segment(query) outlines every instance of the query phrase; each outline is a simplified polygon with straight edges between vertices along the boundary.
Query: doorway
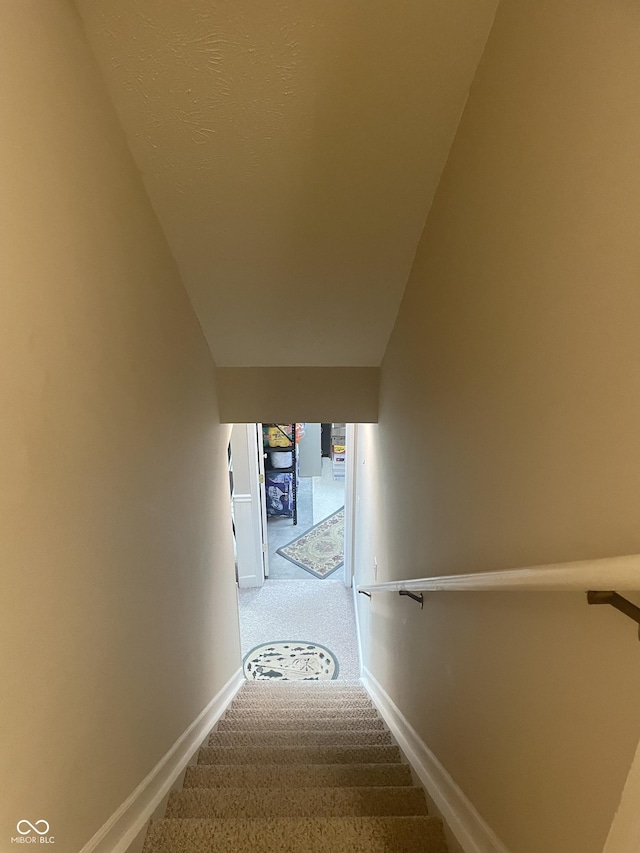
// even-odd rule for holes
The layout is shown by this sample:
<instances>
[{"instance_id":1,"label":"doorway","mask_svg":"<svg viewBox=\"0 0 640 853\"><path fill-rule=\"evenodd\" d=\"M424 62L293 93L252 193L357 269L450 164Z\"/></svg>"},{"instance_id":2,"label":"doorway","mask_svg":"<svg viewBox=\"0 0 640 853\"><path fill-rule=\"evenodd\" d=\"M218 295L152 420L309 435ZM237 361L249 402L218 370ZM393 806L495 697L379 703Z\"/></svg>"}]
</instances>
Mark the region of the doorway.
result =
<instances>
[{"instance_id":1,"label":"doorway","mask_svg":"<svg viewBox=\"0 0 640 853\"><path fill-rule=\"evenodd\" d=\"M344 545L346 442L346 424L301 423L295 425L297 440L295 473L291 466L284 475L278 467L291 461L291 451L275 449L268 442L278 438L284 428L290 433L291 425L263 424L266 482L267 526L266 532L269 567L269 578L274 579L323 580L327 578L344 581ZM287 505L285 494L291 494L291 501Z\"/></svg>"},{"instance_id":2,"label":"doorway","mask_svg":"<svg viewBox=\"0 0 640 853\"><path fill-rule=\"evenodd\" d=\"M355 427L344 424L266 424L234 425L231 446L231 465L234 484L232 501L236 543L239 609L245 676L251 678L284 680L337 678L341 680L358 680L359 666L351 582L353 553L346 538L352 534L349 520L353 513L353 460L349 458L349 435L355 448Z\"/></svg>"}]
</instances>

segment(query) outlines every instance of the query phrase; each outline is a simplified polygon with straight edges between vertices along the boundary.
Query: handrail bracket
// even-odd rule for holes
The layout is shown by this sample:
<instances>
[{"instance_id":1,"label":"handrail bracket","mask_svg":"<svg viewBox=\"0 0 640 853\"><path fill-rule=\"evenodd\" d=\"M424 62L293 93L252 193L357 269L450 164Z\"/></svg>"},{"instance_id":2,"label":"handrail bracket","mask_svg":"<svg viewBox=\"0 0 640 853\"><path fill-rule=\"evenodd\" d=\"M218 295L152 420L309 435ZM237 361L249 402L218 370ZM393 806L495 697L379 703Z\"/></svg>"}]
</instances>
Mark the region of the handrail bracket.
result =
<instances>
[{"instance_id":1,"label":"handrail bracket","mask_svg":"<svg viewBox=\"0 0 640 853\"><path fill-rule=\"evenodd\" d=\"M595 591L591 590L587 592L587 600L589 605L607 604L612 606L627 616L640 625L640 608L616 592L614 591ZM640 627L639 629L639 640L640 638Z\"/></svg>"},{"instance_id":2,"label":"handrail bracket","mask_svg":"<svg viewBox=\"0 0 640 853\"><path fill-rule=\"evenodd\" d=\"M370 593L364 590L358 590L359 594L362 594L370 598L372 597Z\"/></svg>"},{"instance_id":3,"label":"handrail bracket","mask_svg":"<svg viewBox=\"0 0 640 853\"><path fill-rule=\"evenodd\" d=\"M416 594L412 592L404 590L400 590L399 593L400 596L408 596L413 600L420 603L422 610L424 605L424 597L423 593Z\"/></svg>"}]
</instances>

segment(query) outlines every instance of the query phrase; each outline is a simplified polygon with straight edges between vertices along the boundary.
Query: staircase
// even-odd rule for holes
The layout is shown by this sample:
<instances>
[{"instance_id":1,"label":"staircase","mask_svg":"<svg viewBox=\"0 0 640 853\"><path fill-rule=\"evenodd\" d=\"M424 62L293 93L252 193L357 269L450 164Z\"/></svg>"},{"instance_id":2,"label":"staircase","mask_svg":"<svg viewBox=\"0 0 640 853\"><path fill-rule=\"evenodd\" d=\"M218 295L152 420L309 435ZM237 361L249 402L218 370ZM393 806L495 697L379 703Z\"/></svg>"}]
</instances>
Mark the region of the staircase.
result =
<instances>
[{"instance_id":1,"label":"staircase","mask_svg":"<svg viewBox=\"0 0 640 853\"><path fill-rule=\"evenodd\" d=\"M247 681L199 754L197 765L187 768L183 789L171 793L164 819L150 824L143 853L375 853L447 853L441 819L428 815L424 791L413 784L410 768L372 704L365 690L358 684L343 682L268 683Z\"/></svg>"}]
</instances>

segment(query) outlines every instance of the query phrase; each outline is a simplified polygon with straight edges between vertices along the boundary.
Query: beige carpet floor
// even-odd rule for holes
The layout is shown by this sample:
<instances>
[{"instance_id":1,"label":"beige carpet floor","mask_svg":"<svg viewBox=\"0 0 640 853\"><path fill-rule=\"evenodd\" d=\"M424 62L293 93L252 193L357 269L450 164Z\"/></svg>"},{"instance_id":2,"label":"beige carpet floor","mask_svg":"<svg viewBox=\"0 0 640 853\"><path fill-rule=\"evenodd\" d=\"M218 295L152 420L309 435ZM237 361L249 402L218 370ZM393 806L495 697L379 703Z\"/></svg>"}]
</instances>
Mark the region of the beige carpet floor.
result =
<instances>
[{"instance_id":1,"label":"beige carpet floor","mask_svg":"<svg viewBox=\"0 0 640 853\"><path fill-rule=\"evenodd\" d=\"M358 679L359 666L352 592L342 581L336 581L331 578L320 581L310 577L306 580L267 580L261 588L239 589L239 609L243 658L259 645L288 639L318 644L330 650L338 664L338 682Z\"/></svg>"},{"instance_id":2,"label":"beige carpet floor","mask_svg":"<svg viewBox=\"0 0 640 853\"><path fill-rule=\"evenodd\" d=\"M441 820L428 814L424 790L414 784L407 762L359 682L297 682L275 683L255 681L246 683L199 753L197 764L186 771L183 789L171 793L164 818L150 824L143 853L448 853Z\"/></svg>"}]
</instances>

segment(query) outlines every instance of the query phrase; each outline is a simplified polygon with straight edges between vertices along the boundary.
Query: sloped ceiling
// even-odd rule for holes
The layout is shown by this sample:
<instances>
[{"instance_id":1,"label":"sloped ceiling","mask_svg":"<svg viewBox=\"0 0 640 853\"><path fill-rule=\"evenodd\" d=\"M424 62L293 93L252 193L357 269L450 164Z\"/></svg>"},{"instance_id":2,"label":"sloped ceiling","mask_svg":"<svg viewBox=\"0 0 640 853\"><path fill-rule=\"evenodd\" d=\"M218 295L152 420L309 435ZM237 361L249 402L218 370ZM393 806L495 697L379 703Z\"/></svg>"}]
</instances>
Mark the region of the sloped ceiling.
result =
<instances>
[{"instance_id":1,"label":"sloped ceiling","mask_svg":"<svg viewBox=\"0 0 640 853\"><path fill-rule=\"evenodd\" d=\"M218 366L376 366L381 361L436 186L495 12L495 0L98 0L76 0L81 16L152 202L166 235Z\"/></svg>"}]
</instances>

